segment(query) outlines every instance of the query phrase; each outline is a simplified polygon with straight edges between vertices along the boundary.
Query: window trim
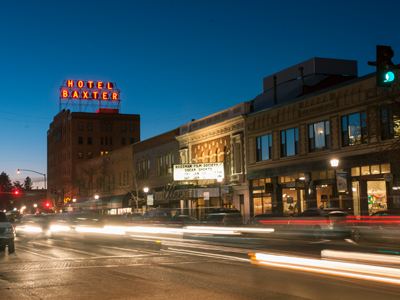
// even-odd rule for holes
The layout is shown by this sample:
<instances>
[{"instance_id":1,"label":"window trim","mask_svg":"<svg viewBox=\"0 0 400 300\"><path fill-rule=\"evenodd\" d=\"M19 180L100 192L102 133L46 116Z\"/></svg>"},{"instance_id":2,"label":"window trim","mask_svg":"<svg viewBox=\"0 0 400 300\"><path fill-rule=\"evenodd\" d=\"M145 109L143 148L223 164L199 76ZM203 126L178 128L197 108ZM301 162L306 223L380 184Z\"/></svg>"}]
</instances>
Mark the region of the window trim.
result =
<instances>
[{"instance_id":1,"label":"window trim","mask_svg":"<svg viewBox=\"0 0 400 300\"><path fill-rule=\"evenodd\" d=\"M298 127L293 127L295 128L285 129L287 130L282 130L280 136L281 134L281 158L286 157L294 156L299 154L299 146L298 131ZM294 152L296 152L292 155L287 155L287 131L291 131L289 130L294 130ZM284 138L283 136L284 134Z\"/></svg>"}]
</instances>

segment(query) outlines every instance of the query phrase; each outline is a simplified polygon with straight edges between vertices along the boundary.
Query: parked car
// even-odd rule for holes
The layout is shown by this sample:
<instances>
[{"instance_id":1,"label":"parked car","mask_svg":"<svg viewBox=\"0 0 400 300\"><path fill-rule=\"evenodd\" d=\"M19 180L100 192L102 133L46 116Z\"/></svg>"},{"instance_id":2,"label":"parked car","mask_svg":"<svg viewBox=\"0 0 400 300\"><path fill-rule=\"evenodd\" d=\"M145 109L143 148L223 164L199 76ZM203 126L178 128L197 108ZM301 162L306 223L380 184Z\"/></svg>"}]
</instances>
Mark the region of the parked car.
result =
<instances>
[{"instance_id":1,"label":"parked car","mask_svg":"<svg viewBox=\"0 0 400 300\"><path fill-rule=\"evenodd\" d=\"M139 223L147 224L158 225L163 224L167 224L171 218L172 216L172 212L170 209L166 208L155 208L149 210L144 214L142 219Z\"/></svg>"},{"instance_id":2,"label":"parked car","mask_svg":"<svg viewBox=\"0 0 400 300\"><path fill-rule=\"evenodd\" d=\"M13 226L9 221L5 213L4 212L0 212L0 251L4 251L6 246L8 246L8 252L10 253L14 253L15 251L14 238L15 234Z\"/></svg>"},{"instance_id":3,"label":"parked car","mask_svg":"<svg viewBox=\"0 0 400 300\"><path fill-rule=\"evenodd\" d=\"M220 208L212 211L200 220L200 224L202 225L215 226L243 226L243 219L240 211L235 209L224 208Z\"/></svg>"},{"instance_id":4,"label":"parked car","mask_svg":"<svg viewBox=\"0 0 400 300\"><path fill-rule=\"evenodd\" d=\"M389 243L396 244L400 242L400 210L383 210L375 213L368 217L359 217L352 220L353 225L352 229L352 239L357 242L367 241L376 242L385 242Z\"/></svg>"},{"instance_id":5,"label":"parked car","mask_svg":"<svg viewBox=\"0 0 400 300\"><path fill-rule=\"evenodd\" d=\"M7 217L10 223L13 225L14 229L19 225L21 224L21 221L22 217L19 211L9 211L7 212L6 213Z\"/></svg>"}]
</instances>

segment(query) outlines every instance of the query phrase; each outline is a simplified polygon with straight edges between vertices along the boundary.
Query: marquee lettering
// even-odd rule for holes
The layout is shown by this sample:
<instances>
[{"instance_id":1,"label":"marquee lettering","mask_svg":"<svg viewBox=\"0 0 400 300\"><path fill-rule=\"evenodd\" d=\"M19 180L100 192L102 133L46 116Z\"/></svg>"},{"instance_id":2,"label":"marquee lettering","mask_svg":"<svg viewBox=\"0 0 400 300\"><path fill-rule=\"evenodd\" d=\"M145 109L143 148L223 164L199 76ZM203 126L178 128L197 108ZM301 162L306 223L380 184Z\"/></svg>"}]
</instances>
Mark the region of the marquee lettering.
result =
<instances>
[{"instance_id":1,"label":"marquee lettering","mask_svg":"<svg viewBox=\"0 0 400 300\"><path fill-rule=\"evenodd\" d=\"M119 99L119 91L114 83L110 82L95 81L73 80L65 80L60 90L61 94L61 98L77 99L84 100L102 100L109 101L107 100L118 101Z\"/></svg>"},{"instance_id":2,"label":"marquee lettering","mask_svg":"<svg viewBox=\"0 0 400 300\"><path fill-rule=\"evenodd\" d=\"M80 80L80 81L77 82L77 86L80 88L83 88L84 86L84 82Z\"/></svg>"}]
</instances>

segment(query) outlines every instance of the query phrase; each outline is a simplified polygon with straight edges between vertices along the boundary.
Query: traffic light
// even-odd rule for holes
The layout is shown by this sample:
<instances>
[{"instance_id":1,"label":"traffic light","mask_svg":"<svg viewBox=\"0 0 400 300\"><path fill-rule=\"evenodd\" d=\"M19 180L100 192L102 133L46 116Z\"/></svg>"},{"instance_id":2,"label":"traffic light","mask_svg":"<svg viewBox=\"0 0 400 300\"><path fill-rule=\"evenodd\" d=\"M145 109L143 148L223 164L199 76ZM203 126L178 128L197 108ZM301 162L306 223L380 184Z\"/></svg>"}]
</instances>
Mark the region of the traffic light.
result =
<instances>
[{"instance_id":1,"label":"traffic light","mask_svg":"<svg viewBox=\"0 0 400 300\"><path fill-rule=\"evenodd\" d=\"M376 66L376 85L380 87L391 87L392 83L396 77L394 71L398 67L393 64L391 60L394 55L394 51L392 50L390 46L386 46L376 45L376 62L368 62L368 65Z\"/></svg>"},{"instance_id":2,"label":"traffic light","mask_svg":"<svg viewBox=\"0 0 400 300\"><path fill-rule=\"evenodd\" d=\"M47 201L44 203L44 207L47 209L51 208L50 207L50 203L51 202Z\"/></svg>"},{"instance_id":3,"label":"traffic light","mask_svg":"<svg viewBox=\"0 0 400 300\"><path fill-rule=\"evenodd\" d=\"M14 190L14 195L18 196L20 194L19 190Z\"/></svg>"}]
</instances>

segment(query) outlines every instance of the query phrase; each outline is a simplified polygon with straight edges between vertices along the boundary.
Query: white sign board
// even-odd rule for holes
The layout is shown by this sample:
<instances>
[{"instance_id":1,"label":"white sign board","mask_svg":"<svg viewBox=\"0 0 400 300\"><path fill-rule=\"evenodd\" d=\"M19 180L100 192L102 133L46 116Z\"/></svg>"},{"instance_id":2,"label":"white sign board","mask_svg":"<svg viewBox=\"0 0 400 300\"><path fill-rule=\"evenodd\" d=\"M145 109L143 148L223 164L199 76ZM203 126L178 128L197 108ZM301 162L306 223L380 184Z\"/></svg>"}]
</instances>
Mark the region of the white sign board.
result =
<instances>
[{"instance_id":1,"label":"white sign board","mask_svg":"<svg viewBox=\"0 0 400 300\"><path fill-rule=\"evenodd\" d=\"M208 163L186 164L177 164L173 166L173 181L192 180L215 179L220 178L224 178L224 162L217 162L213 163Z\"/></svg>"},{"instance_id":2,"label":"white sign board","mask_svg":"<svg viewBox=\"0 0 400 300\"><path fill-rule=\"evenodd\" d=\"M154 202L153 195L147 195L147 204L148 206L152 206Z\"/></svg>"},{"instance_id":3,"label":"white sign board","mask_svg":"<svg viewBox=\"0 0 400 300\"><path fill-rule=\"evenodd\" d=\"M203 193L204 199L205 200L209 200L210 196L209 198L209 192L205 192Z\"/></svg>"}]
</instances>

